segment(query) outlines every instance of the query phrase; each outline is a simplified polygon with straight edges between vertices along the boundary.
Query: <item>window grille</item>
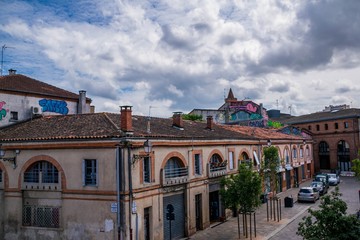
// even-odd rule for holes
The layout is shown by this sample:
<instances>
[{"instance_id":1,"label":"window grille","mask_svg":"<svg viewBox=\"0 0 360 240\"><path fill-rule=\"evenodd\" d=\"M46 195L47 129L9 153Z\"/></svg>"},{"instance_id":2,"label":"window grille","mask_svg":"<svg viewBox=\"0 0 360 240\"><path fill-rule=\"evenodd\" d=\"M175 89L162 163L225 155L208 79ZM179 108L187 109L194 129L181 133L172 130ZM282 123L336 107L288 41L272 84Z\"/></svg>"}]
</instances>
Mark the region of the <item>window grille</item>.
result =
<instances>
[{"instance_id":1,"label":"window grille","mask_svg":"<svg viewBox=\"0 0 360 240\"><path fill-rule=\"evenodd\" d=\"M196 174L200 175L201 173L201 163L200 154L196 154L194 155L195 161L195 174Z\"/></svg>"},{"instance_id":2,"label":"window grille","mask_svg":"<svg viewBox=\"0 0 360 240\"><path fill-rule=\"evenodd\" d=\"M60 207L43 206L31 205L24 205L23 210L23 225L26 226L40 227L49 228L59 228L60 226Z\"/></svg>"},{"instance_id":3,"label":"window grille","mask_svg":"<svg viewBox=\"0 0 360 240\"><path fill-rule=\"evenodd\" d=\"M143 171L144 177L143 175L144 179L144 182L149 183L151 182L151 161L150 157L144 157L144 163L143 167L144 167Z\"/></svg>"},{"instance_id":4,"label":"window grille","mask_svg":"<svg viewBox=\"0 0 360 240\"><path fill-rule=\"evenodd\" d=\"M85 159L84 162L84 184L87 185L97 185L97 160L95 159Z\"/></svg>"},{"instance_id":5,"label":"window grille","mask_svg":"<svg viewBox=\"0 0 360 240\"><path fill-rule=\"evenodd\" d=\"M59 179L58 177L59 175L58 171L55 166L51 163L46 161L39 161L32 165L24 174L24 182L33 183L58 183Z\"/></svg>"}]
</instances>

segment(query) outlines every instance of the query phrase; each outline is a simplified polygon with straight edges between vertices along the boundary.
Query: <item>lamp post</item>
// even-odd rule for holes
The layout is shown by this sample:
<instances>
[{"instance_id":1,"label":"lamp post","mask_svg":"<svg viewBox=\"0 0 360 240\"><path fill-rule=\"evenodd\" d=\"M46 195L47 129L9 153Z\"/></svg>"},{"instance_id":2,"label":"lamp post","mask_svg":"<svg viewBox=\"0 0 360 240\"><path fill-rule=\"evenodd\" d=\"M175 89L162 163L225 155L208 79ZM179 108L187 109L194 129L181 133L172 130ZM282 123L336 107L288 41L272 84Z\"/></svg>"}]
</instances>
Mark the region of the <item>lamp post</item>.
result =
<instances>
[{"instance_id":1,"label":"lamp post","mask_svg":"<svg viewBox=\"0 0 360 240\"><path fill-rule=\"evenodd\" d=\"M13 156L7 157L5 157L6 153L6 150L2 148L2 146L0 143L0 160L11 162L13 163L13 168L15 169L17 166L16 161L16 157L19 153L20 155L20 151L19 149L13 150L14 152L13 151Z\"/></svg>"},{"instance_id":2,"label":"lamp post","mask_svg":"<svg viewBox=\"0 0 360 240\"><path fill-rule=\"evenodd\" d=\"M129 192L129 224L130 240L132 240L132 229L131 218L131 214L136 214L137 217L136 206L135 208L136 204L133 200L132 176L132 170L131 166L137 162L139 160L144 159L144 157L149 156L152 150L152 144L148 139L144 142L143 146L145 154L133 154L132 159L131 156L131 143L130 145L128 141L127 143L128 161L128 172ZM138 224L136 221L136 240L138 239Z\"/></svg>"}]
</instances>

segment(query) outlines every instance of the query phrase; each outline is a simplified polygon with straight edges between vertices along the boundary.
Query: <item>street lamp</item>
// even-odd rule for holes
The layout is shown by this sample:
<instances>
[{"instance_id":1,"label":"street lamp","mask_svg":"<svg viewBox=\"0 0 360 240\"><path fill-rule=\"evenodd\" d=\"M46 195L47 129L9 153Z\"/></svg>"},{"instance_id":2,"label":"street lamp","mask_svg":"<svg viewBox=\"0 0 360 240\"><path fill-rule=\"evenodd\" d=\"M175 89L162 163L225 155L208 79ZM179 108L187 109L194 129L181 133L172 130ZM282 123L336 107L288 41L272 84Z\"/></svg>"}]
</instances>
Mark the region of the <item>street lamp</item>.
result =
<instances>
[{"instance_id":1,"label":"street lamp","mask_svg":"<svg viewBox=\"0 0 360 240\"><path fill-rule=\"evenodd\" d=\"M5 157L6 153L6 150L2 148L2 146L0 143L0 160L3 160L4 162L9 161L7 162L12 162L13 164L13 168L15 169L17 165L16 162L16 157L20 152L20 150L18 149L14 150L14 151L11 157Z\"/></svg>"},{"instance_id":2,"label":"street lamp","mask_svg":"<svg viewBox=\"0 0 360 240\"><path fill-rule=\"evenodd\" d=\"M132 165L136 163L136 161L140 160L147 156L151 153L152 149L152 143L147 139L144 143L143 145L145 154L133 154L132 163Z\"/></svg>"}]
</instances>

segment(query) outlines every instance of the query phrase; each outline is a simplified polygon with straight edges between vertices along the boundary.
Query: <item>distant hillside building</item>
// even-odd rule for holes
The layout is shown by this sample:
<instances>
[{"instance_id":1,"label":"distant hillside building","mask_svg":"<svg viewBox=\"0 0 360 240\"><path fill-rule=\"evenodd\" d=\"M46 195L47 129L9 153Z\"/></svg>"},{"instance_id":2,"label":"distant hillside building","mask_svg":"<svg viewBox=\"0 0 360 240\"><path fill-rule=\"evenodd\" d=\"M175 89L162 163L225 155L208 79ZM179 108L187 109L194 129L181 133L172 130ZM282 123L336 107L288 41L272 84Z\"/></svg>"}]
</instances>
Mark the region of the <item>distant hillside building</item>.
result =
<instances>
[{"instance_id":1,"label":"distant hillside building","mask_svg":"<svg viewBox=\"0 0 360 240\"><path fill-rule=\"evenodd\" d=\"M347 171L351 170L351 160L352 160L358 157L358 151L360 147L360 130L360 109L350 108L346 105L339 106L332 106L326 107L324 111L296 117L286 120L284 123L308 130L312 135L314 142L314 157L315 169L316 171L329 170L334 170Z\"/></svg>"},{"instance_id":2,"label":"distant hillside building","mask_svg":"<svg viewBox=\"0 0 360 240\"><path fill-rule=\"evenodd\" d=\"M91 99L86 97L86 91L79 91L79 95L31 78L20 74L16 74L16 70L9 70L9 75L0 76L0 127L6 126L14 123L33 118L37 115L62 115L73 114L90 113L92 110Z\"/></svg>"}]
</instances>

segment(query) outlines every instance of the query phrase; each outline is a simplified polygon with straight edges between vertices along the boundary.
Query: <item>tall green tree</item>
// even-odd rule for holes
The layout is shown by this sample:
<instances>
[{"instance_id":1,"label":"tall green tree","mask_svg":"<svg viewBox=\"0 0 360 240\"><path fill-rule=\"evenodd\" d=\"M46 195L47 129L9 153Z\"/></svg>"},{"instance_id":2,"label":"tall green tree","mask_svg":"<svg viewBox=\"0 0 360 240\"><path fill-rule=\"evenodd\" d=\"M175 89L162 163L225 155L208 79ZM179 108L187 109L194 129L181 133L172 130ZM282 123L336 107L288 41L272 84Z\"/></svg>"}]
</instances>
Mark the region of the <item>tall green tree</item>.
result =
<instances>
[{"instance_id":1,"label":"tall green tree","mask_svg":"<svg viewBox=\"0 0 360 240\"><path fill-rule=\"evenodd\" d=\"M341 194L337 186L334 191L330 195L326 195L321 198L321 202L318 210L314 210L310 208L308 211L310 215L304 217L302 222L299 223L297 234L301 236L305 239L318 240L352 240L360 238L360 222L355 216L346 214L347 204L340 198Z\"/></svg>"},{"instance_id":2,"label":"tall green tree","mask_svg":"<svg viewBox=\"0 0 360 240\"><path fill-rule=\"evenodd\" d=\"M260 196L262 191L261 183L261 179L258 173L253 171L252 165L247 163L240 163L238 174L228 177L224 177L221 182L222 187L220 191L224 205L228 208L243 212L251 212L261 204L260 200Z\"/></svg>"},{"instance_id":3,"label":"tall green tree","mask_svg":"<svg viewBox=\"0 0 360 240\"><path fill-rule=\"evenodd\" d=\"M265 183L269 183L270 185L270 192L276 193L278 186L278 179L277 175L280 164L279 156L277 147L271 146L264 149L264 158L262 162L261 170L264 180Z\"/></svg>"}]
</instances>

